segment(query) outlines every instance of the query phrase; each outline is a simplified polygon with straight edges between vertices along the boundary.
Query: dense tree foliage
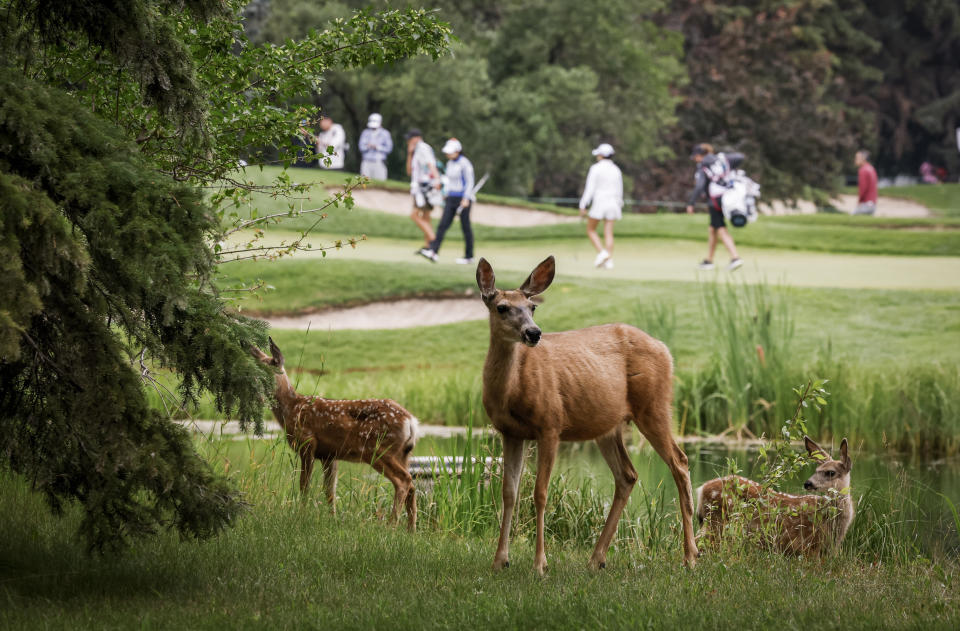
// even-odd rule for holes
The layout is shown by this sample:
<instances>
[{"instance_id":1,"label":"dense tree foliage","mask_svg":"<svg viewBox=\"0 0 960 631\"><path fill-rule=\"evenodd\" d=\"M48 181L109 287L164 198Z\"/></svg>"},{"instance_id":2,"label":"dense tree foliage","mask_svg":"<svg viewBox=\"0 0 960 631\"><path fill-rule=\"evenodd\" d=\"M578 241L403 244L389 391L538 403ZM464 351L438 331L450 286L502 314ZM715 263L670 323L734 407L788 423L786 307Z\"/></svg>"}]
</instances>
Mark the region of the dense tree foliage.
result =
<instances>
[{"instance_id":1,"label":"dense tree foliage","mask_svg":"<svg viewBox=\"0 0 960 631\"><path fill-rule=\"evenodd\" d=\"M848 103L869 113L874 123L875 134L862 140L874 152L879 169L889 174L904 173L915 175L920 164L925 161L944 167L956 178L960 172L960 160L955 133L960 123L960 4L954 0L927 0L922 2L901 0L864 0L844 3L845 10L854 31L867 34L876 44L856 58L874 72L851 77L852 89L848 97Z\"/></svg>"},{"instance_id":2,"label":"dense tree foliage","mask_svg":"<svg viewBox=\"0 0 960 631\"><path fill-rule=\"evenodd\" d=\"M620 149L619 160L626 165L638 165L645 159L670 155L670 149L663 143L662 132L674 122L675 99L669 88L683 82L680 36L659 27L649 18L663 7L662 0L615 0L591 3L560 0L477 2L441 2L435 3L442 18L450 21L460 42L436 65L422 58L357 72L326 73L323 96L315 100L343 123L355 141L371 111L383 113L386 126L400 136L409 126L424 129L427 141L435 144L452 135L459 138L480 172L491 172L490 189L513 194L572 194L578 191L592 158L589 151L601 141L613 142ZM304 0L272 0L259 35L275 43L296 36L334 16L344 15L363 2L328 3L320 7ZM391 164L393 174L402 173L402 157L398 148Z\"/></svg>"},{"instance_id":3,"label":"dense tree foliage","mask_svg":"<svg viewBox=\"0 0 960 631\"><path fill-rule=\"evenodd\" d=\"M229 524L243 507L242 498L196 454L187 433L147 404L145 388L162 388L151 370L166 368L179 378L178 404L189 404L204 392L211 393L220 409L259 428L263 405L272 395L272 378L249 354L250 345L264 343L263 325L234 313L215 279L220 241L229 231L258 223L225 218L226 203L250 191L237 158L250 147L276 145L286 157L304 111L287 105L315 91L323 70L387 62L418 53L442 54L450 31L430 14L417 10L358 13L326 30L280 46L249 46L238 17L243 3L217 0L145 0L91 2L3 0L0 9L0 197L0 452L6 465L28 478L56 509L75 499L86 509L81 531L92 548L119 546L128 538L171 526L187 536L206 536Z\"/></svg>"},{"instance_id":4,"label":"dense tree foliage","mask_svg":"<svg viewBox=\"0 0 960 631\"><path fill-rule=\"evenodd\" d=\"M820 22L843 19L833 5L815 0L741 0L734 2L709 0L704 2L674 1L668 23L684 33L686 66L690 81L683 89L673 143L682 153L673 161L649 165L648 186L674 198L689 188L689 147L698 142L708 141L719 148L732 148L747 154L745 167L763 184L765 198L809 198L817 190L833 190L855 150L859 138L867 129L865 118L844 103L836 60ZM868 38L845 39L847 47L871 45Z\"/></svg>"},{"instance_id":5,"label":"dense tree foliage","mask_svg":"<svg viewBox=\"0 0 960 631\"><path fill-rule=\"evenodd\" d=\"M671 3L670 25L684 32L686 64L690 80L678 111L677 137L689 143L704 140L744 150L750 157L749 167L764 185L766 192L785 197L809 196L813 188L832 189L843 172L852 172L852 155L859 146L871 149L881 173L916 175L920 163L928 159L958 175L958 155L954 130L960 122L960 74L960 5L949 0L929 2L844 0L836 3L813 0L712 0L693 3L679 0ZM680 164L650 166L665 183Z\"/></svg>"},{"instance_id":6,"label":"dense tree foliage","mask_svg":"<svg viewBox=\"0 0 960 631\"><path fill-rule=\"evenodd\" d=\"M859 145L874 150L881 172L914 174L924 158L958 171L953 130L957 123L958 6L953 0L868 2L864 0L648 0L643 2L439 1L432 4L460 38L451 55L434 65L421 58L361 71L326 73L324 94L312 100L342 122L355 140L371 111L380 111L398 138L410 126L422 127L433 144L452 134L462 139L477 167L494 175L488 187L499 192L528 195L577 195L590 159L588 148L600 140L614 142L634 197L682 198L690 185L689 147L700 140L748 153L747 168L763 183L765 199L808 197L835 190L853 170L852 155ZM304 0L260 0L257 5L256 36L277 43L304 33L362 4L348 0L320 5ZM402 174L402 148L396 150L391 165L393 174Z\"/></svg>"}]
</instances>

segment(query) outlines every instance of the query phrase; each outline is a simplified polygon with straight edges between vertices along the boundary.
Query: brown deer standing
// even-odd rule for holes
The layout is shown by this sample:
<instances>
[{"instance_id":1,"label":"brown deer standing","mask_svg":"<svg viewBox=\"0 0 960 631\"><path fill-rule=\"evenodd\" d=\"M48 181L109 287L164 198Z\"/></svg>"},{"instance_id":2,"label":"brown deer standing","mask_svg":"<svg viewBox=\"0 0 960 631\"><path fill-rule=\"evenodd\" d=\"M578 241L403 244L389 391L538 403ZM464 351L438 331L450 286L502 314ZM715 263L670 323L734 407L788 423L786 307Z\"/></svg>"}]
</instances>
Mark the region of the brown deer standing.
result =
<instances>
[{"instance_id":1,"label":"brown deer standing","mask_svg":"<svg viewBox=\"0 0 960 631\"><path fill-rule=\"evenodd\" d=\"M840 446L840 460L835 460L808 437L804 437L805 445L811 456L819 461L816 471L803 485L806 490L823 492L833 489L837 492L830 495L793 495L774 491L748 479L738 476L728 476L711 480L697 489L698 517L703 526L701 536L717 540L723 536L724 526L735 518L739 518L746 534L758 536L761 543L783 553L818 556L838 549L854 517L854 506L850 493L850 475L852 463L848 453L847 440L843 439Z\"/></svg>"},{"instance_id":2,"label":"brown deer standing","mask_svg":"<svg viewBox=\"0 0 960 631\"><path fill-rule=\"evenodd\" d=\"M483 374L483 405L503 441L503 516L493 569L508 567L509 534L523 463L523 440L537 440L538 462L534 496L537 518L534 569L543 575L547 568L544 546L544 517L548 485L559 442L595 440L615 479L615 495L610 511L589 563L594 570L605 567L606 554L624 508L638 477L623 443L622 430L633 421L670 468L678 489L684 532L684 555L686 564L692 567L698 554L692 524L693 507L687 457L672 437L672 357L666 345L633 326L613 324L544 335L534 322L535 297L547 289L555 275L555 262L552 255L537 266L518 290L497 290L492 266L482 258L477 267L477 283L489 312L490 342Z\"/></svg>"},{"instance_id":3,"label":"brown deer standing","mask_svg":"<svg viewBox=\"0 0 960 631\"><path fill-rule=\"evenodd\" d=\"M333 509L335 502L338 460L368 463L394 485L393 521L398 521L401 505L406 504L409 530L415 530L417 513L415 492L408 468L409 459L417 437L418 419L397 403L389 399L339 400L297 394L285 371L283 354L270 338L271 358L254 346L251 353L261 362L276 369L276 400L272 410L278 422L285 430L288 442L301 459L300 490L305 494L311 477L315 460L319 460L323 468L327 499Z\"/></svg>"}]
</instances>

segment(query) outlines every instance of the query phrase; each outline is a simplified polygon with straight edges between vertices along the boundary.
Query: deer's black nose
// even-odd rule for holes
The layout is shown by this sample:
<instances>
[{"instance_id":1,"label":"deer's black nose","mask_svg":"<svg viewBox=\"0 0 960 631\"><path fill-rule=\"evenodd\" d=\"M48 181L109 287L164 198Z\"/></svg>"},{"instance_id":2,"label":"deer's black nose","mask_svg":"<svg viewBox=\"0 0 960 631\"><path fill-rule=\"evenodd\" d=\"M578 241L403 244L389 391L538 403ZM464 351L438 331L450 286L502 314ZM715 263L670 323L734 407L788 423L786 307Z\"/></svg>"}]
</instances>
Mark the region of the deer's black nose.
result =
<instances>
[{"instance_id":1,"label":"deer's black nose","mask_svg":"<svg viewBox=\"0 0 960 631\"><path fill-rule=\"evenodd\" d=\"M536 345L539 341L541 337L541 330L537 328L533 328L524 330L523 337L525 342L531 345Z\"/></svg>"},{"instance_id":2,"label":"deer's black nose","mask_svg":"<svg viewBox=\"0 0 960 631\"><path fill-rule=\"evenodd\" d=\"M806 480L804 484L804 489L809 490L814 490L814 485L810 480Z\"/></svg>"}]
</instances>

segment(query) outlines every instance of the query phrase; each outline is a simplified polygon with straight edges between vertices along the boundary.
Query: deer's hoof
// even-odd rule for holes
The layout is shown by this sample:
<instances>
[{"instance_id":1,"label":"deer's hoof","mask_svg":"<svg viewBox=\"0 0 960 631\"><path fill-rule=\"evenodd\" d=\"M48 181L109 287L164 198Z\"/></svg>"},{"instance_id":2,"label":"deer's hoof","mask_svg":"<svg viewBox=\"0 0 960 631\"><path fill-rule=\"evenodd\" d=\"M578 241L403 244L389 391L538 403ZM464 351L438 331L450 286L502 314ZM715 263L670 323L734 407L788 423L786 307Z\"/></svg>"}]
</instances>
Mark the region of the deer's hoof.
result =
<instances>
[{"instance_id":1,"label":"deer's hoof","mask_svg":"<svg viewBox=\"0 0 960 631\"><path fill-rule=\"evenodd\" d=\"M598 569L605 569L606 565L605 562L601 562L598 567Z\"/></svg>"},{"instance_id":2,"label":"deer's hoof","mask_svg":"<svg viewBox=\"0 0 960 631\"><path fill-rule=\"evenodd\" d=\"M509 568L510 564L508 560L501 561L496 559L492 565L492 570L497 571L507 568Z\"/></svg>"}]
</instances>

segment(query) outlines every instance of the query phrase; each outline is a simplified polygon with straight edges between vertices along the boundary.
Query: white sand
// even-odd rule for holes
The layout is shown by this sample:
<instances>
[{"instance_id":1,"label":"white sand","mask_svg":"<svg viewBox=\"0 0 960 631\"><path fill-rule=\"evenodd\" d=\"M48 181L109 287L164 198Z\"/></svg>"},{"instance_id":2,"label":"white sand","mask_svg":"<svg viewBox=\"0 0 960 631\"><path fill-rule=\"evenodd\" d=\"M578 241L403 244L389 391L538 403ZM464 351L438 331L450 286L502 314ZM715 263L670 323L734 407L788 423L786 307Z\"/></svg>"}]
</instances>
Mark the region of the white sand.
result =
<instances>
[{"instance_id":1,"label":"white sand","mask_svg":"<svg viewBox=\"0 0 960 631\"><path fill-rule=\"evenodd\" d=\"M885 197L881 195L878 201L876 213L872 216L894 218L920 218L932 216L925 206L908 200ZM778 201L768 205L763 203L760 210L765 214L779 215L792 214L812 214L816 212L816 206L810 201L800 201L795 208ZM857 195L842 194L832 201L838 210L851 215L857 206Z\"/></svg>"},{"instance_id":2,"label":"white sand","mask_svg":"<svg viewBox=\"0 0 960 631\"><path fill-rule=\"evenodd\" d=\"M308 328L315 331L350 329L360 330L383 329L396 329L438 325L465 321L486 319L488 312L479 296L465 298L437 299L411 299L377 302L350 308L333 310L301 316L264 318L273 328L304 330Z\"/></svg>"}]
</instances>

